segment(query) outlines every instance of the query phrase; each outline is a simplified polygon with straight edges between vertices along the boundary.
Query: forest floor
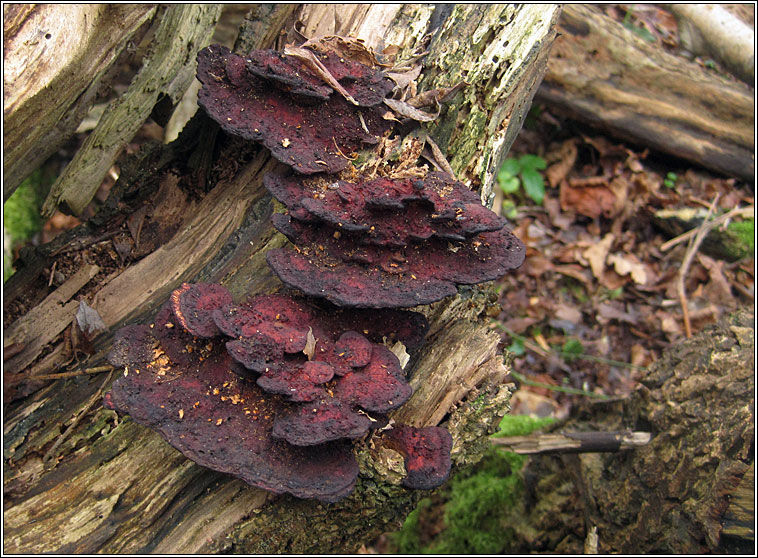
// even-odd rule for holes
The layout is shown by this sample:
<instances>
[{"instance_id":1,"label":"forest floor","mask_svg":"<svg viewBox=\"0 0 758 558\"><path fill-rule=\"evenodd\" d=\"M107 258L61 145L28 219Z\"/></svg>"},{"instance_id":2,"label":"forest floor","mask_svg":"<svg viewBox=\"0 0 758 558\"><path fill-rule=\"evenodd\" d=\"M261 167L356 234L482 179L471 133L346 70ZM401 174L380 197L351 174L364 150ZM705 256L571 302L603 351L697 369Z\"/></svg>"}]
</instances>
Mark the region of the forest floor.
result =
<instances>
[{"instance_id":1,"label":"forest floor","mask_svg":"<svg viewBox=\"0 0 758 558\"><path fill-rule=\"evenodd\" d=\"M514 232L528 247L524 265L495 284L498 300L488 311L488 318L502 337L502 346L514 354L512 381L519 387L512 400L511 415L562 420L582 398L621 398L632 391L642 370L660 357L662 351L740 306L754 304L754 185L714 175L687 163L620 142L535 106L513 147L492 208L507 217ZM406 530L415 529L411 545L406 535L385 535L363 549L367 553L429 550L451 523L453 489L447 487L422 501L421 512L412 517ZM82 221L59 212L46 222L34 222L35 210L24 209L18 226L27 228L28 242L43 243ZM499 477L498 490L509 490L515 460L495 455L476 471L461 472L461 482L451 481L452 488L480 473L487 476L490 491ZM47 186L81 141L82 135L52 159L37 177L37 183L18 190L22 197ZM147 123L128 150L133 153L148 139L161 140L162 129ZM86 217L94 212L118 177L118 167L113 168ZM106 246L113 266L124 265L117 246ZM474 543L445 549L465 554L483 550ZM504 536L485 547L490 552L503 552ZM12 225L13 212L6 203L5 222ZM502 506L503 498L486 500ZM502 529L494 517L494 530ZM4 280L9 271L6 257Z\"/></svg>"},{"instance_id":2,"label":"forest floor","mask_svg":"<svg viewBox=\"0 0 758 558\"><path fill-rule=\"evenodd\" d=\"M562 420L582 398L622 398L632 392L643 369L659 358L662 351L742 305L754 305L754 192L751 185L717 176L680 161L619 142L536 107L511 150L509 158L532 166L535 154L544 164L545 197L539 205L520 188L515 194L498 193L494 208L507 216L516 235L527 244L527 259L518 272L497 281L498 306L491 309L492 327L501 332L503 348L514 353L512 380L517 386L510 415ZM444 490L421 504L421 514L412 517L412 524L414 544L408 545L409 533L381 537L365 552L422 551L453 540L444 534L447 524L456 522L447 507L457 496ZM468 484L477 473L506 480L512 473L508 463L490 459L476 471L461 472ZM496 541L482 547L466 543L436 549L464 553L504 551ZM695 246L695 235L677 236L687 231L706 231L712 227L701 246ZM492 489L479 486L479 502ZM733 217L713 226L717 219L732 211ZM739 208L747 208L738 218Z\"/></svg>"}]
</instances>

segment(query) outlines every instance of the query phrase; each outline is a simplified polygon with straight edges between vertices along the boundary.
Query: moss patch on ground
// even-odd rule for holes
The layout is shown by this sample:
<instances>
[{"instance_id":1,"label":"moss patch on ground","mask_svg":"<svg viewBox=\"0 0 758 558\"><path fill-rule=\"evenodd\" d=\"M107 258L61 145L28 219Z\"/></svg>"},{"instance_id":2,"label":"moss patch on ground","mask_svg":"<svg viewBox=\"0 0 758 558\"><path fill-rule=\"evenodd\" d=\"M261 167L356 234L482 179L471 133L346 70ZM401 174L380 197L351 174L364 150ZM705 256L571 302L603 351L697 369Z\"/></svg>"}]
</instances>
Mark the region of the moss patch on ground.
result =
<instances>
[{"instance_id":1,"label":"moss patch on ground","mask_svg":"<svg viewBox=\"0 0 758 558\"><path fill-rule=\"evenodd\" d=\"M528 457L491 447L483 458L476 466L457 472L445 487L430 497L424 498L406 520L402 529L390 536L390 551L401 554L492 554L507 551L513 535L505 523L503 510L513 506L518 499L522 497L523 487L521 472ZM526 416L506 416L501 420L499 432L494 437L525 435L552 424L553 418L537 419ZM441 525L432 526L432 533L426 532L435 521L430 515L434 513L435 503L441 503L444 510Z\"/></svg>"}]
</instances>

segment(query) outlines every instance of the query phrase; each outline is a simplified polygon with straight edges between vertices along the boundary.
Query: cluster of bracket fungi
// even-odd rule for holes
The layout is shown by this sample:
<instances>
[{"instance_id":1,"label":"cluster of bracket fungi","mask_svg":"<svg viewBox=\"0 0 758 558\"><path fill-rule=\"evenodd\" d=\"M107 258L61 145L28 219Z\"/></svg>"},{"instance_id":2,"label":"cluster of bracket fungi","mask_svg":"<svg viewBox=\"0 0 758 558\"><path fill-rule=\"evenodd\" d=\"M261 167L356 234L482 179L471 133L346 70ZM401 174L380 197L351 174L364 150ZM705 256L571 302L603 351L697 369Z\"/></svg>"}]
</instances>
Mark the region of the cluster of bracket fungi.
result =
<instances>
[{"instance_id":1,"label":"cluster of bracket fungi","mask_svg":"<svg viewBox=\"0 0 758 558\"><path fill-rule=\"evenodd\" d=\"M359 472L350 441L376 432L382 444L405 457L405 487L427 489L441 485L449 477L452 436L442 427L417 428L393 423L386 414L407 402L412 392L397 356L387 347L390 342L412 349L421 347L428 324L422 314L400 309L427 304L456 293L458 284L474 284L498 278L523 262L524 245L505 228L503 220L480 203L479 196L442 171L415 178L382 177L342 179L334 175L350 166L353 152L376 143L391 129L387 100L395 85L381 70L320 45L280 51L262 50L243 58L216 44L198 54L199 104L227 133L261 143L293 171L267 174L264 185L289 211L273 215L273 224L296 246L267 252L267 262L285 284L323 302L285 295L260 295L238 304L224 287L216 284L184 284L172 294L151 325L130 325L118 330L108 359L125 370L106 396L106 405L160 432L173 445L198 464L239 477L249 483L273 492L333 502L351 493Z\"/></svg>"}]
</instances>

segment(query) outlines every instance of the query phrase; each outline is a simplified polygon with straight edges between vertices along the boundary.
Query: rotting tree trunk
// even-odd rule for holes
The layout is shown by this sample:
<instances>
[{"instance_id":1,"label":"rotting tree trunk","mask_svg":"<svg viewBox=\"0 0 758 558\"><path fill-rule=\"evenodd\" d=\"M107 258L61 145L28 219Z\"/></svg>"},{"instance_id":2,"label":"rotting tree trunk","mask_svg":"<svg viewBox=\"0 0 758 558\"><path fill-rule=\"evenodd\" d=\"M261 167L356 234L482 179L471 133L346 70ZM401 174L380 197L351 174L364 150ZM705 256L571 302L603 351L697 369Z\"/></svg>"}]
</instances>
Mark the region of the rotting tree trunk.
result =
<instances>
[{"instance_id":1,"label":"rotting tree trunk","mask_svg":"<svg viewBox=\"0 0 758 558\"><path fill-rule=\"evenodd\" d=\"M150 5L130 6L104 5L9 4L3 6L4 45L4 201L8 198L24 178L60 147L75 130L100 92L108 86L110 71L140 28L154 15L156 8Z\"/></svg>"},{"instance_id":2,"label":"rotting tree trunk","mask_svg":"<svg viewBox=\"0 0 758 558\"><path fill-rule=\"evenodd\" d=\"M731 81L647 42L633 32L604 14L596 7L575 4L566 6L559 22L559 36L551 53L545 78L537 93L537 100L576 119L643 146L693 162L712 170L749 181L754 180L754 114L755 91L740 81Z\"/></svg>"},{"instance_id":3,"label":"rotting tree trunk","mask_svg":"<svg viewBox=\"0 0 758 558\"><path fill-rule=\"evenodd\" d=\"M528 496L502 519L515 536L511 552L581 553L589 530L596 527L600 554L701 554L705 552L749 553L754 547L754 336L754 310L744 308L665 352L646 372L638 389L622 401L594 403L576 411L559 429L566 432L641 429L652 432L651 443L627 452L532 456L523 473Z\"/></svg>"},{"instance_id":4,"label":"rotting tree trunk","mask_svg":"<svg viewBox=\"0 0 758 558\"><path fill-rule=\"evenodd\" d=\"M111 377L83 375L50 383L30 380L28 376L57 372L72 354L61 335L29 356L36 323L28 323L14 338L15 368L6 369L5 460L5 550L9 552L191 553L195 552L304 553L352 551L381 532L397 528L421 495L389 483L364 444L357 448L361 474L354 494L333 505L271 494L188 461L156 433L101 407L101 390ZM285 243L269 223L273 203L262 186L262 174L275 166L265 149L219 139L206 117L197 115L174 145L147 148L126 166L109 202L93 221L30 254L7 286L6 313L22 306L25 313L54 290L56 303L73 299L72 287L46 287L54 265L71 273L86 263L99 265L94 278L78 292L98 311L110 331L95 340L96 352L83 366L100 364L116 328L128 322L148 319L182 281L220 281L238 298L282 287L265 263L265 250ZM495 171L518 131L544 71L560 9L554 6L295 5L257 5L243 26L243 49L270 47L286 21L303 20L298 29L305 34L356 34L378 51L391 44L401 46L400 59L427 50L422 89L453 85L464 76L469 85L427 130L447 153L455 171L488 199ZM432 324L425 347L413 355L408 369L416 393L395 417L418 427L445 421L454 438L453 459L457 466L476 461L487 446L486 435L506 409L511 390L503 382L507 372L497 351L498 337L480 317L489 299L486 290L468 288L457 296L424 309ZM170 163L180 158L185 162L184 185L194 189L195 197L186 196ZM56 316L58 331L67 330L74 315ZM126 253L127 266L113 265L120 257L114 248ZM129 227L143 232L139 243L129 235Z\"/></svg>"}]
</instances>

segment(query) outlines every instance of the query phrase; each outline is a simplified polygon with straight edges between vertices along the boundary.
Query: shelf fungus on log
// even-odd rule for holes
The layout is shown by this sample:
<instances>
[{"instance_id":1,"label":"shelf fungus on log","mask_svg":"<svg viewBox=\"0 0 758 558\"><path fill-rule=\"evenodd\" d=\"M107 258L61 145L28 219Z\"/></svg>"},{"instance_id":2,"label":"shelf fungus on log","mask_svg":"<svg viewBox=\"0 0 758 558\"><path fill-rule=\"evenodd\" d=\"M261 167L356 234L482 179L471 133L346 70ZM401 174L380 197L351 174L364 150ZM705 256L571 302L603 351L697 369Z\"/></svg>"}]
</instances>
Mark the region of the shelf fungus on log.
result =
<instances>
[{"instance_id":1,"label":"shelf fungus on log","mask_svg":"<svg viewBox=\"0 0 758 558\"><path fill-rule=\"evenodd\" d=\"M124 375L115 382L105 399L105 406L130 415L136 421L157 431L173 446L200 465L239 477L250 484L277 493L288 493L301 498L314 498L327 502L337 501L351 492L358 474L358 468L349 443L340 441L308 447L299 447L272 437L276 417L287 408L281 397L267 393L235 372L237 365L226 350L220 339L201 339L171 325L170 310L160 312L153 326L129 326L118 331L110 359L116 365L136 355L138 359L126 365ZM183 358L169 356L179 344L183 346ZM153 358L147 363L138 356L152 350Z\"/></svg>"},{"instance_id":2,"label":"shelf fungus on log","mask_svg":"<svg viewBox=\"0 0 758 558\"><path fill-rule=\"evenodd\" d=\"M404 246L411 242L424 241L432 237L452 241L462 241L479 233L497 231L504 227L506 220L482 205L478 195L446 173L432 171L423 178L409 178L401 179L377 178L354 183L342 180L330 182L324 179L315 180L294 175L280 176L269 172L263 182L272 195L287 206L291 216L305 222L323 221L340 230L362 233L360 242L386 246Z\"/></svg>"},{"instance_id":3,"label":"shelf fungus on log","mask_svg":"<svg viewBox=\"0 0 758 558\"><path fill-rule=\"evenodd\" d=\"M404 487L416 489L430 489L442 485L447 479L451 470L451 461L450 454L452 446L452 437L446 429L438 427L417 428L404 425L398 425L384 433L384 444L404 456L407 476L403 483Z\"/></svg>"},{"instance_id":4,"label":"shelf fungus on log","mask_svg":"<svg viewBox=\"0 0 758 558\"><path fill-rule=\"evenodd\" d=\"M271 217L275 227L295 245L295 250L275 249L267 252L267 261L279 278L287 285L298 289L311 296L324 298L337 305L349 307L382 308L411 307L434 302L456 293L458 284L476 284L495 279L520 266L525 256L525 248L522 242L504 227L497 231L481 233L462 241L454 241L432 238L423 243L410 243L401 247L363 244L361 234L293 220L285 214L276 214Z\"/></svg>"},{"instance_id":5,"label":"shelf fungus on log","mask_svg":"<svg viewBox=\"0 0 758 558\"><path fill-rule=\"evenodd\" d=\"M364 146L376 144L380 136L390 129L391 123L382 117L386 111L380 103L394 85L379 71L328 53L316 53L306 49L294 49L296 55L281 54L275 51L255 51L247 58L234 54L228 48L214 44L199 51L197 76L202 85L198 98L199 104L227 133L263 143L276 159L305 174L339 172L350 164L350 157ZM343 94L333 91L338 86ZM331 80L333 87L324 80Z\"/></svg>"},{"instance_id":6,"label":"shelf fungus on log","mask_svg":"<svg viewBox=\"0 0 758 558\"><path fill-rule=\"evenodd\" d=\"M168 442L198 464L239 477L248 483L270 491L334 503L351 492L359 472L349 441L387 424L385 413L402 405L412 394L396 355L376 341L393 339L415 348L421 344L428 325L422 315L406 311L321 308L307 304L302 300L280 295L263 295L236 306L224 286L209 284L183 285L176 290L151 325L128 325L117 331L108 360L125 369L104 399L107 407L132 416L134 420L160 432ZM235 343L247 342L254 357L248 362L235 353ZM209 319L218 335L210 336ZM449 454L450 448L443 443L441 448Z\"/></svg>"}]
</instances>

